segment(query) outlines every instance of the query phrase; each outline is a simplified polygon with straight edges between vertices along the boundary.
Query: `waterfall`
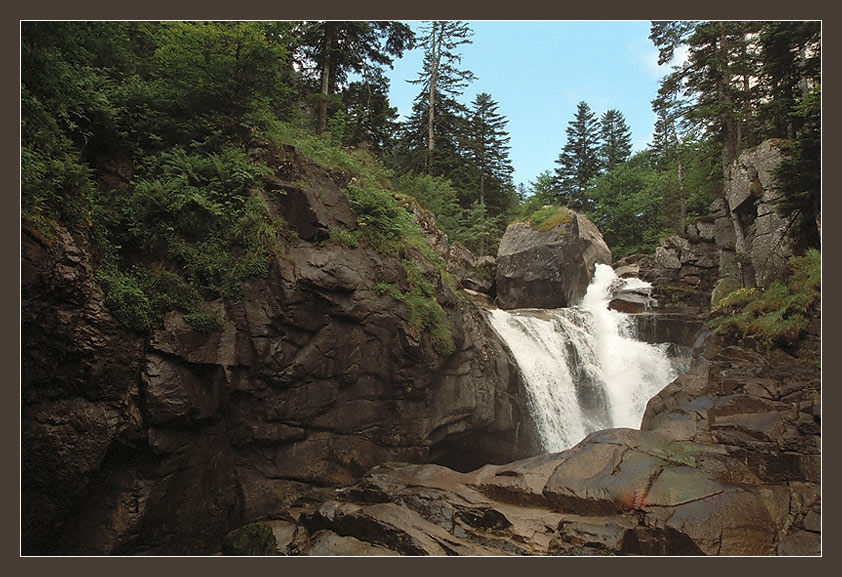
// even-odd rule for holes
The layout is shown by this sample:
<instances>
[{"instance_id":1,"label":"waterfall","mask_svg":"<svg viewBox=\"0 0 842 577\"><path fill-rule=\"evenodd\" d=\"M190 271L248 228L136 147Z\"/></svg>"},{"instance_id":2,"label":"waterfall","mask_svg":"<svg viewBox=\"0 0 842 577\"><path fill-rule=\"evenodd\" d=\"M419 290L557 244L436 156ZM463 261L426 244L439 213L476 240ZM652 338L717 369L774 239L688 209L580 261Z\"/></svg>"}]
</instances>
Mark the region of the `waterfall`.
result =
<instances>
[{"instance_id":1,"label":"waterfall","mask_svg":"<svg viewBox=\"0 0 842 577\"><path fill-rule=\"evenodd\" d=\"M594 276L580 305L554 310L526 309L507 311L497 309L489 311L490 322L510 350L522 374L530 407L544 450L552 453L570 448L592 431L620 427L638 428L648 400L679 375L667 354L668 344L655 345L637 341L631 316L608 308L612 296L624 291L647 294L652 286L638 279L619 279L609 265L597 264Z\"/></svg>"}]
</instances>

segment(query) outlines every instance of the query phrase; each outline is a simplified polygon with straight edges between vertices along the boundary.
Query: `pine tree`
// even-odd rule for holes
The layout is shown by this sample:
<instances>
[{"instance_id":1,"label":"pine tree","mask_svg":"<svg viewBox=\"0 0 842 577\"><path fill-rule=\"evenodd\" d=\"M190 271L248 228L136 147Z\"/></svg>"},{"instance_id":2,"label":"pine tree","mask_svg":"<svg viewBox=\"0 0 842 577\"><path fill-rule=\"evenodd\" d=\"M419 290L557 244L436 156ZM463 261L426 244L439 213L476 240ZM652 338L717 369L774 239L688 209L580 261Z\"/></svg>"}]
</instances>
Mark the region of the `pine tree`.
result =
<instances>
[{"instance_id":1,"label":"pine tree","mask_svg":"<svg viewBox=\"0 0 842 577\"><path fill-rule=\"evenodd\" d=\"M763 103L760 113L764 125L770 128L769 136L793 139L804 121L800 114L791 114L798 104L821 79L821 23L817 21L806 22L770 22L765 24L760 34L760 44L762 48L762 72L760 87Z\"/></svg>"},{"instance_id":2,"label":"pine tree","mask_svg":"<svg viewBox=\"0 0 842 577\"><path fill-rule=\"evenodd\" d=\"M475 77L469 70L461 69L461 55L457 50L460 46L470 43L473 32L466 23L459 21L430 21L425 24L424 32L419 42L424 49L424 58L423 67L417 79L411 82L422 86L422 92L416 100L414 112L424 112L426 147L427 151L425 165L427 172L433 173L433 153L437 144L437 137L448 137L444 124L455 125L454 119L446 119L447 112L459 111L456 99ZM445 116L444 122L439 120Z\"/></svg>"},{"instance_id":3,"label":"pine tree","mask_svg":"<svg viewBox=\"0 0 842 577\"><path fill-rule=\"evenodd\" d=\"M821 248L821 167L822 157L821 134L821 87L816 87L794 108L793 115L798 117L801 127L794 140L788 142L785 148L785 157L775 172L776 183L783 195L777 206L778 211L790 220L804 248Z\"/></svg>"},{"instance_id":4,"label":"pine tree","mask_svg":"<svg viewBox=\"0 0 842 577\"><path fill-rule=\"evenodd\" d=\"M631 153L631 133L621 112L613 108L604 113L600 119L600 135L602 144L600 150L601 164L603 171L610 171L628 159Z\"/></svg>"},{"instance_id":5,"label":"pine tree","mask_svg":"<svg viewBox=\"0 0 842 577\"><path fill-rule=\"evenodd\" d=\"M733 21L653 23L650 37L659 49L659 62L665 63L683 43L688 47L688 59L662 81L674 91L680 92L694 103L683 110L684 119L709 132L720 143L723 178L726 178L732 162L744 147L755 145L758 138L757 109L759 102L757 82L759 67L757 38L761 23Z\"/></svg>"},{"instance_id":6,"label":"pine tree","mask_svg":"<svg viewBox=\"0 0 842 577\"><path fill-rule=\"evenodd\" d=\"M381 83L367 82L352 82L342 91L342 98L343 106L347 112L348 134L347 144L353 146L369 146L374 150L380 152L390 146L397 127L397 109L390 106L388 98L388 80L384 78Z\"/></svg>"},{"instance_id":7,"label":"pine tree","mask_svg":"<svg viewBox=\"0 0 842 577\"><path fill-rule=\"evenodd\" d=\"M723 180L727 179L732 163L743 149L754 146L763 139L773 137L795 139L795 143L785 145L791 153L781 168L781 190L792 197L779 207L786 214L805 218L810 223L820 220L820 206L816 192L820 181L820 163L816 162L820 130L815 120L821 111L811 90L820 90L821 22L765 22L711 21L706 22L652 22L650 37L659 49L659 64L667 63L681 44L688 46L688 60L665 77L653 106L660 110L655 143L659 149L676 151L673 156L681 172L681 129L676 130L676 124L686 124L719 143ZM818 237L812 224L802 228L806 242L816 244Z\"/></svg>"},{"instance_id":8,"label":"pine tree","mask_svg":"<svg viewBox=\"0 0 842 577\"><path fill-rule=\"evenodd\" d=\"M680 121L679 115L686 104L678 99L677 93L668 82L661 85L657 98L652 101L653 110L657 117L652 147L655 165L662 170L675 165L677 186L678 214L675 230L681 235L686 231L687 208L687 195L685 185L685 163L682 153L682 137L678 126Z\"/></svg>"},{"instance_id":9,"label":"pine tree","mask_svg":"<svg viewBox=\"0 0 842 577\"><path fill-rule=\"evenodd\" d=\"M559 165L555 171L560 200L567 203L570 208L582 210L587 210L591 204L586 194L590 181L599 174L599 125L594 114L586 102L582 101L578 105L574 120L569 123L566 131L567 139L562 151L555 163Z\"/></svg>"}]
</instances>

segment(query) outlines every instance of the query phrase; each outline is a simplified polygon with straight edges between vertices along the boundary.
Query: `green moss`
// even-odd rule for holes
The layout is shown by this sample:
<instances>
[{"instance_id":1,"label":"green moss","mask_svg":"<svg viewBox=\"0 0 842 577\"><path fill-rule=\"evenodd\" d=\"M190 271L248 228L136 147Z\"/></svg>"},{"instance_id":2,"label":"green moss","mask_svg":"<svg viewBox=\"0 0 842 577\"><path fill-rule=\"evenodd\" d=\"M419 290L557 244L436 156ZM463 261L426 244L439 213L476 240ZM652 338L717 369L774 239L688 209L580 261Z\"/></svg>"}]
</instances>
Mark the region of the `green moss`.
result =
<instances>
[{"instance_id":1,"label":"green moss","mask_svg":"<svg viewBox=\"0 0 842 577\"><path fill-rule=\"evenodd\" d=\"M224 556L267 556L277 554L277 542L271 527L263 523L253 523L242 527L228 533L223 541L222 552Z\"/></svg>"},{"instance_id":2,"label":"green moss","mask_svg":"<svg viewBox=\"0 0 842 577\"><path fill-rule=\"evenodd\" d=\"M727 276L718 281L712 292L711 299L711 304L714 308L724 298L741 288L740 283L737 279Z\"/></svg>"},{"instance_id":3,"label":"green moss","mask_svg":"<svg viewBox=\"0 0 842 577\"><path fill-rule=\"evenodd\" d=\"M530 215L528 220L533 228L540 232L548 231L557 226L570 222L572 218L568 210L564 207L549 206L545 206Z\"/></svg>"}]
</instances>

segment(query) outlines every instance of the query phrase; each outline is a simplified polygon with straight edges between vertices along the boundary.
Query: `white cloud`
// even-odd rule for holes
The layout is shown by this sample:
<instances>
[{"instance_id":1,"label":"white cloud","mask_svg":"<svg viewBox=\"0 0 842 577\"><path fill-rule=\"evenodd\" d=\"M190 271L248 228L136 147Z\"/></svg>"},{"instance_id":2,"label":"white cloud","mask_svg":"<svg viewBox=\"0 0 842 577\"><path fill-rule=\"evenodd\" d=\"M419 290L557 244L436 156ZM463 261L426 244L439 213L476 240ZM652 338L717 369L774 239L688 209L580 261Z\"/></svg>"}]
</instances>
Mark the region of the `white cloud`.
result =
<instances>
[{"instance_id":1,"label":"white cloud","mask_svg":"<svg viewBox=\"0 0 842 577\"><path fill-rule=\"evenodd\" d=\"M654 78L659 79L664 75L663 67L658 65L658 50L653 47L639 55L644 67Z\"/></svg>"},{"instance_id":2,"label":"white cloud","mask_svg":"<svg viewBox=\"0 0 842 577\"><path fill-rule=\"evenodd\" d=\"M689 50L687 46L682 45L676 50L672 60L662 65L658 65L658 60L659 54L657 48L653 47L645 51L639 52L639 57L644 67L654 78L659 80L672 71L674 67L680 67L687 61Z\"/></svg>"}]
</instances>

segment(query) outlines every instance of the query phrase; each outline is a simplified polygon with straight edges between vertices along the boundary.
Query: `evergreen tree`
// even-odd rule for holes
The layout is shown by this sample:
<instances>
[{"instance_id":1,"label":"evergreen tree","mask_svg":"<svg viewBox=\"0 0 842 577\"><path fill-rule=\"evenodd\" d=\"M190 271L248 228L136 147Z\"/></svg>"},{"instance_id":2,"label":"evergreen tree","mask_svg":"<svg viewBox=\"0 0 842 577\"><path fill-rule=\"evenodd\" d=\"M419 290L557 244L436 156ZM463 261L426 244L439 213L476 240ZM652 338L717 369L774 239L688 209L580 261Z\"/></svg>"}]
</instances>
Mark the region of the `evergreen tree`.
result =
<instances>
[{"instance_id":1,"label":"evergreen tree","mask_svg":"<svg viewBox=\"0 0 842 577\"><path fill-rule=\"evenodd\" d=\"M507 119L498 112L498 104L486 93L479 93L472 104L472 113L466 143L466 154L474 180L472 188L477 192L477 201L483 205L488 204L491 212L499 215L513 199L512 168L509 156L509 144L510 138L506 130Z\"/></svg>"},{"instance_id":2,"label":"evergreen tree","mask_svg":"<svg viewBox=\"0 0 842 577\"><path fill-rule=\"evenodd\" d=\"M804 248L821 248L821 162L822 158L821 135L821 88L816 86L795 108L793 114L797 116L801 128L795 139L788 142L785 148L785 157L775 172L775 179L782 195L777 207L778 211L789 219Z\"/></svg>"},{"instance_id":3,"label":"evergreen tree","mask_svg":"<svg viewBox=\"0 0 842 577\"><path fill-rule=\"evenodd\" d=\"M760 33L760 44L762 48L762 70L760 89L763 100L760 112L762 122L769 136L794 139L803 119L801 115L792 113L800 101L806 97L811 89L820 82L821 70L821 23L817 21L806 22L767 22Z\"/></svg>"},{"instance_id":4,"label":"evergreen tree","mask_svg":"<svg viewBox=\"0 0 842 577\"><path fill-rule=\"evenodd\" d=\"M756 22L727 21L653 23L650 37L659 49L659 63L666 63L681 44L688 46L688 59L664 79L662 86L686 96L693 105L683 108L684 120L708 131L720 143L723 178L731 164L743 148L755 145L760 135L757 122L757 110L760 101L757 86L759 67L757 39L761 24Z\"/></svg>"},{"instance_id":5,"label":"evergreen tree","mask_svg":"<svg viewBox=\"0 0 842 577\"><path fill-rule=\"evenodd\" d=\"M461 182L468 180L466 162L464 157L466 140L469 128L469 111L464 105L449 96L439 95L436 101L434 149L429 149L428 98L427 93L419 93L413 102L412 112L398 128L398 141L395 152L396 161L394 168L398 173L414 172L447 177Z\"/></svg>"},{"instance_id":6,"label":"evergreen tree","mask_svg":"<svg viewBox=\"0 0 842 577\"><path fill-rule=\"evenodd\" d=\"M666 197L677 196L679 208L675 226L676 233L683 234L686 229L686 220L687 214L684 172L685 163L682 154L682 145L681 138L677 125L679 121L677 116L680 106L677 102L677 96L675 91L671 90L668 84L663 84L657 98L652 101L653 110L656 114L656 121L652 147L651 148L655 166L664 171L668 170L674 166L676 173L676 183L677 195L663 195Z\"/></svg>"},{"instance_id":7,"label":"evergreen tree","mask_svg":"<svg viewBox=\"0 0 842 577\"><path fill-rule=\"evenodd\" d=\"M659 236L665 229L663 209L664 199L664 175L653 169L649 157L651 153L646 150L635 155L626 163L607 173L596 178L590 193L593 200L592 208L588 213L589 218L596 224L616 258L639 252L653 252L656 246Z\"/></svg>"},{"instance_id":8,"label":"evergreen tree","mask_svg":"<svg viewBox=\"0 0 842 577\"><path fill-rule=\"evenodd\" d=\"M423 67L417 79L411 82L422 86L422 92L415 101L414 114L423 114L424 121L426 150L425 168L428 173L434 173L433 153L436 148L438 138L447 138L454 135L447 131L459 123L452 117L465 109L455 100L475 77L469 70L461 69L461 54L457 51L460 46L470 43L473 32L466 23L459 21L431 21L426 23L419 43L424 49Z\"/></svg>"},{"instance_id":9,"label":"evergreen tree","mask_svg":"<svg viewBox=\"0 0 842 577\"><path fill-rule=\"evenodd\" d=\"M602 169L606 171L612 170L628 159L631 153L631 133L621 112L614 109L605 112L600 119L600 132L601 144L600 153Z\"/></svg>"},{"instance_id":10,"label":"evergreen tree","mask_svg":"<svg viewBox=\"0 0 842 577\"><path fill-rule=\"evenodd\" d=\"M390 106L388 98L388 81L384 78L382 82L376 84L371 82L352 82L342 92L343 107L346 111L348 135L345 144L352 146L369 146L374 150L382 153L387 147L391 146L397 127L397 109Z\"/></svg>"},{"instance_id":11,"label":"evergreen tree","mask_svg":"<svg viewBox=\"0 0 842 577\"><path fill-rule=\"evenodd\" d=\"M659 149L667 141L666 137L677 123L684 123L716 141L720 148L722 180L726 179L732 163L742 150L770 137L783 137L796 141L788 146L791 155L782 165L781 186L788 198L783 204L785 213L812 221L821 219L816 192L802 194L807 190L815 191L820 180L820 164L803 156L800 150L813 150L806 155L816 157L815 109L810 90L820 85L821 26L819 22L711 22L652 22L650 37L659 49L659 63L666 63L682 43L688 47L688 60L665 77L654 106L663 110L663 123L659 122L656 138ZM817 244L816 226L802 226L807 244ZM679 139L673 150L682 150Z\"/></svg>"},{"instance_id":12,"label":"evergreen tree","mask_svg":"<svg viewBox=\"0 0 842 577\"><path fill-rule=\"evenodd\" d=\"M383 77L379 69L384 66L392 66L393 58L401 56L405 50L413 48L415 36L408 25L393 21L322 21L302 23L297 32L300 39L300 58L312 64L311 68L318 72L319 92L316 131L320 132L326 129L329 105L338 89L344 86L349 73L354 72L376 81Z\"/></svg>"},{"instance_id":13,"label":"evergreen tree","mask_svg":"<svg viewBox=\"0 0 842 577\"><path fill-rule=\"evenodd\" d=\"M659 169L663 169L668 165L673 153L673 141L674 123L665 110L661 109L655 108L656 119L654 125L652 141L647 148L652 153L652 163Z\"/></svg>"},{"instance_id":14,"label":"evergreen tree","mask_svg":"<svg viewBox=\"0 0 842 577\"><path fill-rule=\"evenodd\" d=\"M551 204L557 200L557 193L555 177L552 171L547 170L541 172L534 181L530 181L530 197L540 203L538 207Z\"/></svg>"},{"instance_id":15,"label":"evergreen tree","mask_svg":"<svg viewBox=\"0 0 842 577\"><path fill-rule=\"evenodd\" d=\"M489 254L489 249L494 248L491 252L496 252L496 248L503 233L501 216L490 214L486 205L480 202L476 202L463 212L462 228L456 239L477 255L481 256Z\"/></svg>"},{"instance_id":16,"label":"evergreen tree","mask_svg":"<svg viewBox=\"0 0 842 577\"><path fill-rule=\"evenodd\" d=\"M584 210L590 208L590 201L587 197L587 189L592 179L599 174L600 163L599 158L599 125L594 114L586 102L582 101L577 105L577 113L566 129L567 139L562 151L555 163L560 166L555 171L560 200L567 203L570 208Z\"/></svg>"}]
</instances>

